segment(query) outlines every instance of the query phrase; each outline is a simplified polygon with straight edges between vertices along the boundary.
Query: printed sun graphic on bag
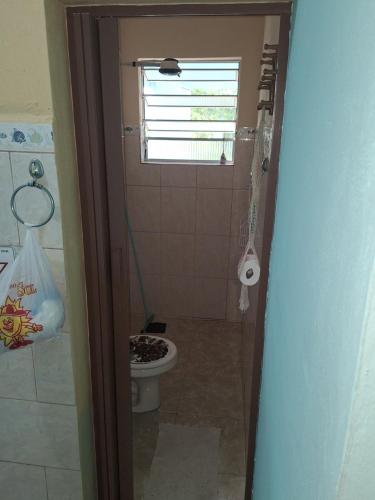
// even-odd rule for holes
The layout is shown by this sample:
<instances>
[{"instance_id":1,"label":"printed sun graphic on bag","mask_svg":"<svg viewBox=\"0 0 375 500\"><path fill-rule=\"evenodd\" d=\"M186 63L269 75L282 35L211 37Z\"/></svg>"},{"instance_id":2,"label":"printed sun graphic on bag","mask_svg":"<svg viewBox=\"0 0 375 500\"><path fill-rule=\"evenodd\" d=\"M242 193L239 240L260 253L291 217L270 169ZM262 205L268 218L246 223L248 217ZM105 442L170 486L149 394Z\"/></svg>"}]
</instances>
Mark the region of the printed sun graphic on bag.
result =
<instances>
[{"instance_id":1,"label":"printed sun graphic on bag","mask_svg":"<svg viewBox=\"0 0 375 500\"><path fill-rule=\"evenodd\" d=\"M21 299L15 299L13 300L8 296L3 306L0 306L0 340L3 341L5 347L12 349L16 349L27 345L33 343L33 341L25 338L31 333L36 333L43 330L43 326L32 322L32 318L29 311L24 308L21 303Z\"/></svg>"}]
</instances>

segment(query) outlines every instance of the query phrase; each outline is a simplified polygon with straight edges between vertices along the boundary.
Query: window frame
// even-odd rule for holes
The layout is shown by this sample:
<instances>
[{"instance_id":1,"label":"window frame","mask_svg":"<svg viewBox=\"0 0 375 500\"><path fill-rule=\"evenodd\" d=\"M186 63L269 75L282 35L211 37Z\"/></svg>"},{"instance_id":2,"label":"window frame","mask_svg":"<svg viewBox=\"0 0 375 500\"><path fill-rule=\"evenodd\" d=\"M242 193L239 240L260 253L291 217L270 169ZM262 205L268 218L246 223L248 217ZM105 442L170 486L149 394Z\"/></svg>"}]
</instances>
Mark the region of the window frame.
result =
<instances>
[{"instance_id":1,"label":"window frame","mask_svg":"<svg viewBox=\"0 0 375 500\"><path fill-rule=\"evenodd\" d=\"M169 159L165 158L155 159L148 159L147 157L145 129L145 124L147 121L145 117L145 103L147 95L144 92L144 72L146 68L142 66L138 66L138 89L139 109L140 163L147 165L203 165L223 167L228 166L234 166L236 158L236 141L238 129L240 96L240 77L242 57L238 56L231 57L193 58L177 58L180 63L217 63L221 62L226 63L237 63L238 67L235 69L228 68L228 71L232 70L237 72L237 93L228 95L228 97L236 97L235 118L227 121L234 124L233 138L231 141L233 144L232 160L221 163L219 159L214 161L212 160L177 159ZM216 123L221 122L225 122L225 120L220 120L216 121L212 120L181 120L186 122L191 121L210 123L211 121ZM137 61L142 62L161 60L164 58L138 58ZM178 120L170 120L166 119L161 121L172 122ZM202 139L198 138L191 141L198 141ZM171 130L171 132L178 132L178 130ZM217 97L226 96L218 94ZM221 142L222 138L215 141ZM176 93L176 98L180 95ZM204 80L195 80L199 82ZM212 138L208 141L214 141ZM217 132L213 130L209 132Z\"/></svg>"}]
</instances>

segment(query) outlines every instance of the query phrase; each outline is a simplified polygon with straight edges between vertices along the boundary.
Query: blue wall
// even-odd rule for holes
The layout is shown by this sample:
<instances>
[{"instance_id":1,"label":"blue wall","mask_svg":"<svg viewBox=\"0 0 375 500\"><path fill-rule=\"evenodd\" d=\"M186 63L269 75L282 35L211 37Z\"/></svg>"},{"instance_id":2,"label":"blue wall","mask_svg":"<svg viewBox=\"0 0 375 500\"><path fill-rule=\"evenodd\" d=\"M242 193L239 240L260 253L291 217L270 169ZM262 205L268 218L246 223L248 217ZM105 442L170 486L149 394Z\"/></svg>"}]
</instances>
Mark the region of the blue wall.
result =
<instances>
[{"instance_id":1,"label":"blue wall","mask_svg":"<svg viewBox=\"0 0 375 500\"><path fill-rule=\"evenodd\" d=\"M331 500L335 498L346 442L366 297L369 284L369 273L375 249L375 0L298 0L289 64L274 238L272 252L266 324L266 337L257 443L254 491L254 500Z\"/></svg>"}]
</instances>

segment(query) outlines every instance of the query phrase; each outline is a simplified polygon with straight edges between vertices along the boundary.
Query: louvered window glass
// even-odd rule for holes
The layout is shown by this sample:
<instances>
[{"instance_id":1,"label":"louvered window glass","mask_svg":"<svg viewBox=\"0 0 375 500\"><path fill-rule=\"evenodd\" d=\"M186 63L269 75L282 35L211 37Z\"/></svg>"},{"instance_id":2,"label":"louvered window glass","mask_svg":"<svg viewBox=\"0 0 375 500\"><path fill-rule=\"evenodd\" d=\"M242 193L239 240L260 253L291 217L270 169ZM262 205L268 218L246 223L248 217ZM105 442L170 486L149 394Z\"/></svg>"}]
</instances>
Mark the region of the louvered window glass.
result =
<instances>
[{"instance_id":1,"label":"louvered window glass","mask_svg":"<svg viewBox=\"0 0 375 500\"><path fill-rule=\"evenodd\" d=\"M140 70L141 88L141 141L142 161L156 163L161 162L186 163L233 164L236 126L238 111L239 71L240 60L219 60L205 61L179 60L179 65L182 71L180 77L163 75L154 67L143 66Z\"/></svg>"}]
</instances>

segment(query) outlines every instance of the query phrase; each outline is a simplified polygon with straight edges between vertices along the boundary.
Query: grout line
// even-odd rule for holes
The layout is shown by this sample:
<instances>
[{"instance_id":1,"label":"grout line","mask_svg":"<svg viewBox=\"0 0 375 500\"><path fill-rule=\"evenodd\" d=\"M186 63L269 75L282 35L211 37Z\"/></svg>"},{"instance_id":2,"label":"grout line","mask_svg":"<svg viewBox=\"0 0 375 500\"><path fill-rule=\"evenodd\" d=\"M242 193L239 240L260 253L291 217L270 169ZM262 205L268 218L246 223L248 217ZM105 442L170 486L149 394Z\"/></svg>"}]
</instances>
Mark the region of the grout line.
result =
<instances>
[{"instance_id":1,"label":"grout line","mask_svg":"<svg viewBox=\"0 0 375 500\"><path fill-rule=\"evenodd\" d=\"M8 153L27 154L55 154L55 150L43 150L45 151L37 150L29 150L5 149L0 149L0 152L6 152L4 153L10 152Z\"/></svg>"},{"instance_id":2,"label":"grout line","mask_svg":"<svg viewBox=\"0 0 375 500\"><path fill-rule=\"evenodd\" d=\"M35 395L37 401L38 399L38 391L36 378L35 365L34 350L34 346L32 346L31 349L31 355L33 367L33 374L34 380L33 378L34 383Z\"/></svg>"},{"instance_id":3,"label":"grout line","mask_svg":"<svg viewBox=\"0 0 375 500\"><path fill-rule=\"evenodd\" d=\"M41 247L45 250L49 250L60 251L64 252L64 248L60 247L59 248L55 247L49 247L43 246ZM17 243L19 244L8 244L3 246L10 246L15 247L20 249L24 246L20 244L22 243Z\"/></svg>"},{"instance_id":4,"label":"grout line","mask_svg":"<svg viewBox=\"0 0 375 500\"><path fill-rule=\"evenodd\" d=\"M47 500L49 500L49 495L47 479L47 474L46 467L44 467L45 484L46 496Z\"/></svg>"},{"instance_id":5,"label":"grout line","mask_svg":"<svg viewBox=\"0 0 375 500\"><path fill-rule=\"evenodd\" d=\"M16 465L25 466L29 467L29 466L41 469L43 469L46 467L43 465L38 465L21 462L17 462L10 460L6 460L0 459L0 464L3 463L10 463Z\"/></svg>"},{"instance_id":6,"label":"grout line","mask_svg":"<svg viewBox=\"0 0 375 500\"><path fill-rule=\"evenodd\" d=\"M76 403L65 403L53 402L45 401L37 399L16 398L11 397L0 396L0 400L17 401L30 402L45 405L63 406L65 407L76 408Z\"/></svg>"},{"instance_id":7,"label":"grout line","mask_svg":"<svg viewBox=\"0 0 375 500\"><path fill-rule=\"evenodd\" d=\"M76 469L74 468L64 467L60 467L48 464L47 465L43 465L25 462L20 462L13 460L1 460L0 458L0 462L6 463L10 463L19 465L23 465L35 467L44 468L49 468L57 470L62 470L76 472L80 472L81 470L80 468Z\"/></svg>"}]
</instances>

